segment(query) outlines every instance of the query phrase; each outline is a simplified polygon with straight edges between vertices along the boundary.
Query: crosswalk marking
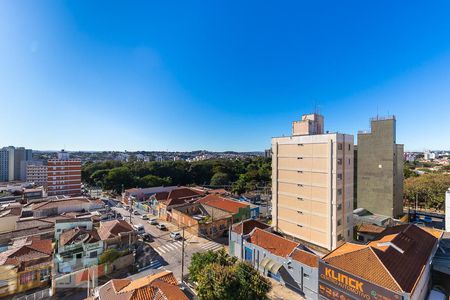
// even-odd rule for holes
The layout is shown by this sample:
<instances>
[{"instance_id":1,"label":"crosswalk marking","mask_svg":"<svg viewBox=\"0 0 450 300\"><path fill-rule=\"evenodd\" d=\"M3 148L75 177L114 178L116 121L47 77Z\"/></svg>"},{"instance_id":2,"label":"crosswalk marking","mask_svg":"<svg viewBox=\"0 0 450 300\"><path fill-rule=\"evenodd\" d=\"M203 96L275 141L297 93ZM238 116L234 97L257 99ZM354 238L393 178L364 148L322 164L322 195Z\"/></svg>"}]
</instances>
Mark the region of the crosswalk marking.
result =
<instances>
[{"instance_id":1,"label":"crosswalk marking","mask_svg":"<svg viewBox=\"0 0 450 300\"><path fill-rule=\"evenodd\" d=\"M182 242L180 241L176 241L178 242L168 243L154 248L155 251L160 255L173 251L177 250L182 248Z\"/></svg>"},{"instance_id":2,"label":"crosswalk marking","mask_svg":"<svg viewBox=\"0 0 450 300\"><path fill-rule=\"evenodd\" d=\"M201 248L207 251L209 250L216 251L217 251L223 247L224 246L220 244L212 241L209 242L201 246Z\"/></svg>"}]
</instances>

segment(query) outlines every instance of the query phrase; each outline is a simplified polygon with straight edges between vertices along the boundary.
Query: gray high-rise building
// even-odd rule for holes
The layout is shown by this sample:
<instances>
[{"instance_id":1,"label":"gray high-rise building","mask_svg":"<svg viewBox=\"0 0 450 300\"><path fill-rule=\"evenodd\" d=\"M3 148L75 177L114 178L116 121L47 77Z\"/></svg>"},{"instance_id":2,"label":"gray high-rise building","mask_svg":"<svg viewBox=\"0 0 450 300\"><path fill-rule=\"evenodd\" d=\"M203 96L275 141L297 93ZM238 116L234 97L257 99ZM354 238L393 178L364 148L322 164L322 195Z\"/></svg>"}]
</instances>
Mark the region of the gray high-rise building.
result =
<instances>
[{"instance_id":1,"label":"gray high-rise building","mask_svg":"<svg viewBox=\"0 0 450 300\"><path fill-rule=\"evenodd\" d=\"M0 182L4 182L9 180L9 174L8 170L9 166L9 152L6 148L2 148L1 150L0 148Z\"/></svg>"},{"instance_id":2,"label":"gray high-rise building","mask_svg":"<svg viewBox=\"0 0 450 300\"><path fill-rule=\"evenodd\" d=\"M25 180L26 172L26 168L24 168L24 162L28 161L32 159L32 150L21 147L16 148L12 146L4 147L5 148L0 149L0 181L6 181Z\"/></svg>"},{"instance_id":3,"label":"gray high-rise building","mask_svg":"<svg viewBox=\"0 0 450 300\"><path fill-rule=\"evenodd\" d=\"M372 213L396 218L403 214L403 144L396 144L396 120L394 116L380 118L380 117L371 119L371 132L358 132L357 153L356 199L357 207L366 209Z\"/></svg>"}]
</instances>

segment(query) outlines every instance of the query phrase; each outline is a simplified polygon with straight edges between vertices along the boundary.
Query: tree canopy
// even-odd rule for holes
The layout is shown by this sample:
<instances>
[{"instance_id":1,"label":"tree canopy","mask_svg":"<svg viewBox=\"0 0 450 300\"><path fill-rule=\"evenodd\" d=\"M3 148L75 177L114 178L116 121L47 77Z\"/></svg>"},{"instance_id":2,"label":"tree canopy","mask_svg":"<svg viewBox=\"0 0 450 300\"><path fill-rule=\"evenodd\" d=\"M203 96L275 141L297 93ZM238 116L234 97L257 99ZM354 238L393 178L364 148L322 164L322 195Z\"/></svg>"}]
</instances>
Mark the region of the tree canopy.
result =
<instances>
[{"instance_id":1,"label":"tree canopy","mask_svg":"<svg viewBox=\"0 0 450 300\"><path fill-rule=\"evenodd\" d=\"M419 207L424 208L431 208L441 210L444 208L445 196L445 192L450 186L450 174L440 173L430 173L415 177L410 177L405 180L404 189L404 195L406 200L413 206L417 198Z\"/></svg>"},{"instance_id":2,"label":"tree canopy","mask_svg":"<svg viewBox=\"0 0 450 300\"><path fill-rule=\"evenodd\" d=\"M129 161L131 162L106 161L93 163L89 162L85 163L82 168L82 180L89 185L100 186L107 190L112 190L118 193L122 190L122 184L124 189L135 187L148 187L166 185L209 185L217 187L223 187L230 186L234 192L240 194L254 189L258 186L270 185L271 171L271 160L263 157L255 157L235 160L221 159L216 159L193 162L179 161L151 162Z\"/></svg>"},{"instance_id":3,"label":"tree canopy","mask_svg":"<svg viewBox=\"0 0 450 300\"><path fill-rule=\"evenodd\" d=\"M271 283L249 264L245 262L237 262L236 257L231 257L223 250L216 252L210 251L203 253L196 253L193 255L189 269L190 273L190 279L197 283L198 296L200 300L233 299L243 300L252 299L259 299L261 300L268 299L267 295L271 289Z\"/></svg>"}]
</instances>

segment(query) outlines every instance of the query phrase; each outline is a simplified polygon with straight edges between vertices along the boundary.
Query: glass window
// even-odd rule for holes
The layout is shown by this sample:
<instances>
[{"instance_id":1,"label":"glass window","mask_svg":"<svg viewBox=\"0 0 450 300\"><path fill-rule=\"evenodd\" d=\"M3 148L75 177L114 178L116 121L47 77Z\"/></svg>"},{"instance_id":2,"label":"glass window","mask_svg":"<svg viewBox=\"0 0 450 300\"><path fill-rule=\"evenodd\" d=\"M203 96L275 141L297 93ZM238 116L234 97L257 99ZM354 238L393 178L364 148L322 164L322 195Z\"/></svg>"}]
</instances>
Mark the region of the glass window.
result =
<instances>
[{"instance_id":1,"label":"glass window","mask_svg":"<svg viewBox=\"0 0 450 300\"><path fill-rule=\"evenodd\" d=\"M37 279L37 275L35 271L30 271L32 272L25 273L20 275L20 283L21 285L26 284L30 282L35 281Z\"/></svg>"},{"instance_id":2,"label":"glass window","mask_svg":"<svg viewBox=\"0 0 450 300\"><path fill-rule=\"evenodd\" d=\"M90 252L89 258L96 258L97 256L97 251L92 251L94 252Z\"/></svg>"},{"instance_id":3,"label":"glass window","mask_svg":"<svg viewBox=\"0 0 450 300\"><path fill-rule=\"evenodd\" d=\"M342 160L340 157L338 160L337 158L337 163L338 165L342 165Z\"/></svg>"},{"instance_id":4,"label":"glass window","mask_svg":"<svg viewBox=\"0 0 450 300\"><path fill-rule=\"evenodd\" d=\"M337 178L338 180L342 180L343 177L341 173L339 173L338 175L337 173Z\"/></svg>"},{"instance_id":5,"label":"glass window","mask_svg":"<svg viewBox=\"0 0 450 300\"><path fill-rule=\"evenodd\" d=\"M342 189L338 189L337 192L337 193L339 196L342 195Z\"/></svg>"},{"instance_id":6,"label":"glass window","mask_svg":"<svg viewBox=\"0 0 450 300\"><path fill-rule=\"evenodd\" d=\"M339 149L337 150L342 150L343 148L343 147L342 143L338 143L337 148Z\"/></svg>"}]
</instances>

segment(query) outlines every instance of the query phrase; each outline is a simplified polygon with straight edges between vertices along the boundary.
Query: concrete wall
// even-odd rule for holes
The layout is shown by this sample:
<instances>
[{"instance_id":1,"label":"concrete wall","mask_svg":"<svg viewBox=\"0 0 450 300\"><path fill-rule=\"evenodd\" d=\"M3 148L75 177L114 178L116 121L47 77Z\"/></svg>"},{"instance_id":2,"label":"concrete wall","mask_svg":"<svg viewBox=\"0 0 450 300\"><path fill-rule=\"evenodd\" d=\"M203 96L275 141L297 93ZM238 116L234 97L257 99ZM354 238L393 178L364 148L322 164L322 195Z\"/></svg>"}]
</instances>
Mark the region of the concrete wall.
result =
<instances>
[{"instance_id":1,"label":"concrete wall","mask_svg":"<svg viewBox=\"0 0 450 300\"><path fill-rule=\"evenodd\" d=\"M400 145L396 145L396 122L394 118L383 120L372 120L371 125L371 133L358 133L358 145L357 158L358 162L357 177L357 206L365 208L373 213L397 218L402 212L403 184L403 147Z\"/></svg>"},{"instance_id":2,"label":"concrete wall","mask_svg":"<svg viewBox=\"0 0 450 300\"><path fill-rule=\"evenodd\" d=\"M13 215L13 216L0 217L0 233L15 231L16 223L19 219L19 216L18 216Z\"/></svg>"}]
</instances>

